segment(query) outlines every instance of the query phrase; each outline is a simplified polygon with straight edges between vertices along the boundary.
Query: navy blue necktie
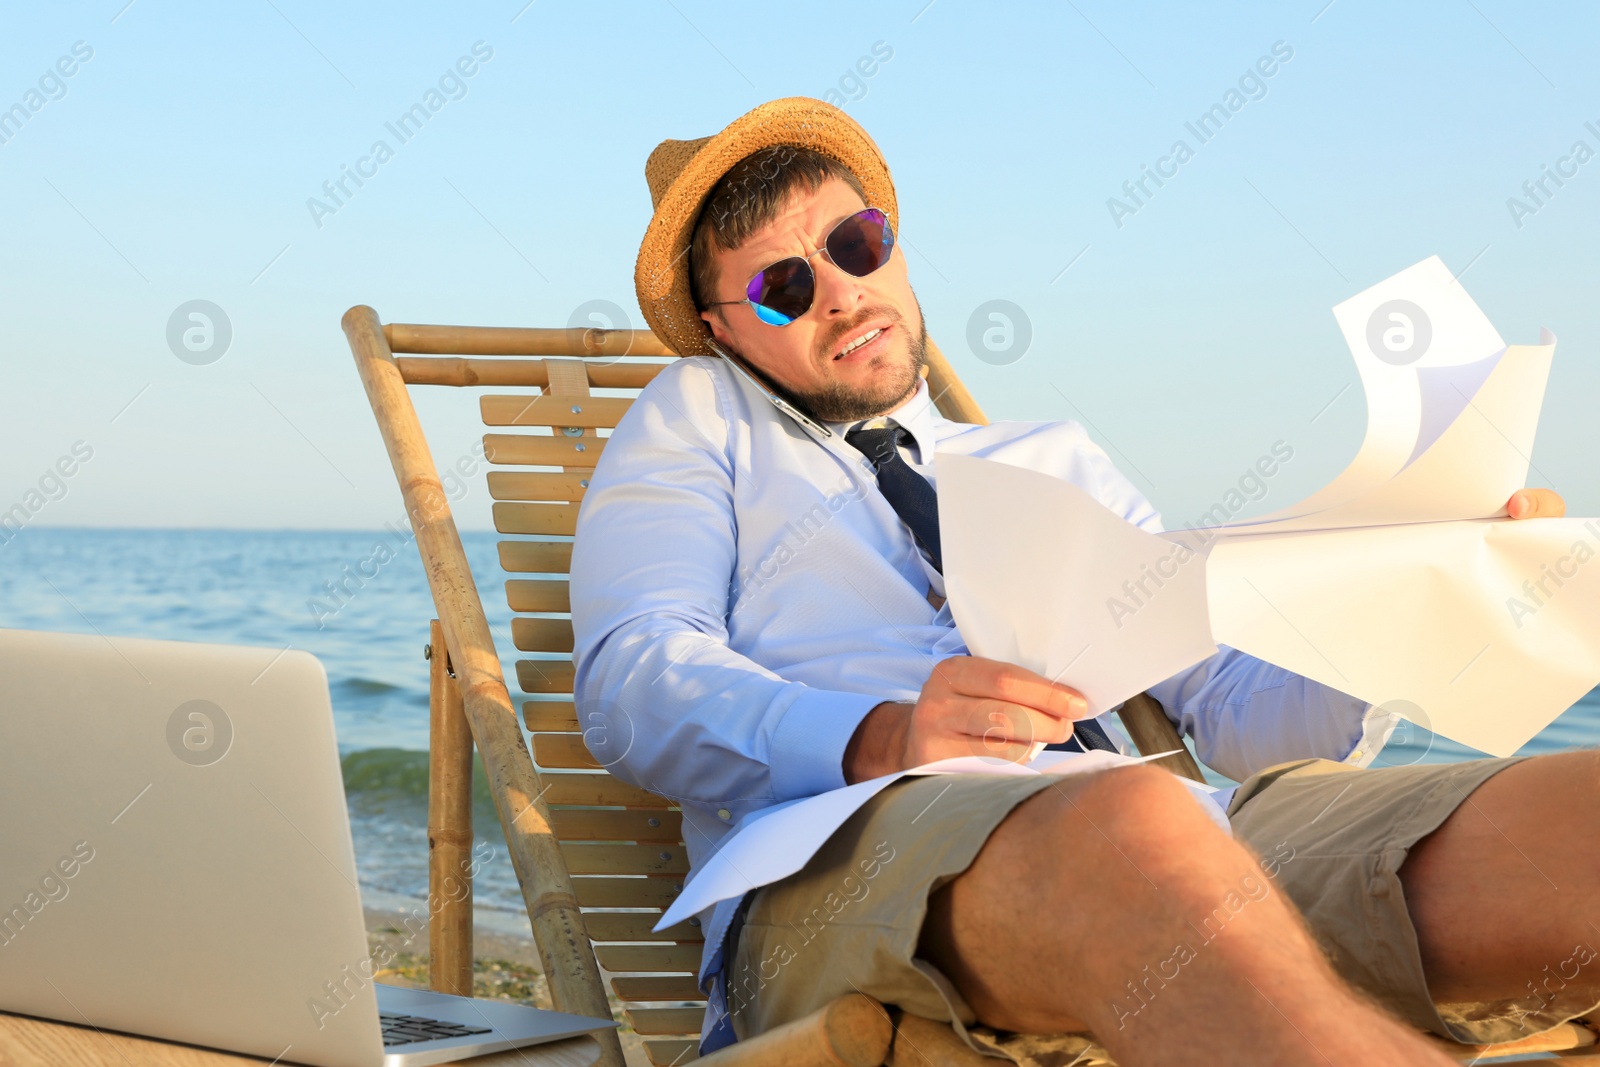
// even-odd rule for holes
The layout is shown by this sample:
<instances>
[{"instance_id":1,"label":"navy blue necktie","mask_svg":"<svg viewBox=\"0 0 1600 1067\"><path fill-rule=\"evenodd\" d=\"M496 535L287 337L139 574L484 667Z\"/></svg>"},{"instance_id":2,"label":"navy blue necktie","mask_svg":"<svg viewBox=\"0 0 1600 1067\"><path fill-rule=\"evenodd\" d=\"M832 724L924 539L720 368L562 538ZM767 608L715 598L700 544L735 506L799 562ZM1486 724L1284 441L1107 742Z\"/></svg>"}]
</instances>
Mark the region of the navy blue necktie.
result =
<instances>
[{"instance_id":1,"label":"navy blue necktie","mask_svg":"<svg viewBox=\"0 0 1600 1067\"><path fill-rule=\"evenodd\" d=\"M900 455L898 446L912 437L908 430L888 419L888 424L881 427L854 429L845 434L845 440L870 460L876 471L879 488L885 498L927 553L934 567L943 573L939 534L936 490L929 481L910 467ZM1050 749L1073 751L1103 750L1118 751L1103 730L1092 718L1077 721L1073 736L1068 741L1046 746Z\"/></svg>"},{"instance_id":2,"label":"navy blue necktie","mask_svg":"<svg viewBox=\"0 0 1600 1067\"><path fill-rule=\"evenodd\" d=\"M936 492L931 483L911 468L900 455L898 445L911 437L909 431L890 420L888 425L878 428L858 428L847 433L844 439L872 462L882 494L928 554L933 566L942 573Z\"/></svg>"}]
</instances>

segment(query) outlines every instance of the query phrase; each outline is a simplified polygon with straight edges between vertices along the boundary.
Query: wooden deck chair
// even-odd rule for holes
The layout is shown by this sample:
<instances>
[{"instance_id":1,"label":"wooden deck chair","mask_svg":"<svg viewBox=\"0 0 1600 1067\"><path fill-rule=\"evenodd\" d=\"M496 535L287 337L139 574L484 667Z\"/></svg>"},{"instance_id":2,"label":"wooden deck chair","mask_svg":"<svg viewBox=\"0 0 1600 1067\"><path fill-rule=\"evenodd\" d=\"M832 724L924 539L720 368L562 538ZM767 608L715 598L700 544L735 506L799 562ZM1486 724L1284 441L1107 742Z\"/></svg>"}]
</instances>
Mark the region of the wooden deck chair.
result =
<instances>
[{"instance_id":1,"label":"wooden deck chair","mask_svg":"<svg viewBox=\"0 0 1600 1067\"><path fill-rule=\"evenodd\" d=\"M650 929L680 890L688 868L679 812L671 802L615 779L589 756L575 711L568 571L578 508L607 437L640 389L675 356L649 331L384 325L370 307L347 311L342 322L403 495L439 617L432 632L430 790L430 982L438 990L471 996L472 958L470 885L472 745L480 752L556 1009L609 1017L601 969L652 1064L664 1067L695 1059L705 1004L695 980L704 940L693 920L658 934ZM531 759L446 498L409 395L408 384L498 389L480 399L494 523L512 612L511 641L526 657L515 664L524 720L533 735ZM806 1019L708 1056L707 1065L880 1065L891 1053L891 1015L870 999L853 993ZM1161 762L1199 781L1201 772L1157 704L1142 693L1122 708L1121 721L1142 753L1179 752ZM985 1063L943 1027L908 1018L894 1063ZM940 413L958 422L988 421L931 341L927 379ZM1593 1045L1594 1032L1571 1025L1559 1036L1545 1036L1539 1050ZM600 1062L621 1067L617 1035L605 1034ZM1466 1058L1484 1051L1451 1045Z\"/></svg>"}]
</instances>

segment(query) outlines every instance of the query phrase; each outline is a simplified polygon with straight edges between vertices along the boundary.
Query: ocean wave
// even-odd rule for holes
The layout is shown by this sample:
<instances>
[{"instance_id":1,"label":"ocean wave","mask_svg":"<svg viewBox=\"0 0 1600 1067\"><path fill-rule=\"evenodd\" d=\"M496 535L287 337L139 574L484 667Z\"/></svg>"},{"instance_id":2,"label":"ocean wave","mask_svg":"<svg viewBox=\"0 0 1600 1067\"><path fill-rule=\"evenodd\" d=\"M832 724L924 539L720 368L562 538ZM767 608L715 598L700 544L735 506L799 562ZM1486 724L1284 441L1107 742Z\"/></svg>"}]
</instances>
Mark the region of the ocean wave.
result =
<instances>
[{"instance_id":1,"label":"ocean wave","mask_svg":"<svg viewBox=\"0 0 1600 1067\"><path fill-rule=\"evenodd\" d=\"M331 683L331 688L338 693L351 696L370 695L382 695L405 690L409 687L376 679L359 677L341 678Z\"/></svg>"},{"instance_id":2,"label":"ocean wave","mask_svg":"<svg viewBox=\"0 0 1600 1067\"><path fill-rule=\"evenodd\" d=\"M428 795L428 751L393 748L374 748L351 751L341 758L341 767L347 798L352 808L366 814L386 813L412 821L418 818L425 820ZM475 819L480 820L487 816L491 826L496 818L481 759L474 754L473 794Z\"/></svg>"}]
</instances>

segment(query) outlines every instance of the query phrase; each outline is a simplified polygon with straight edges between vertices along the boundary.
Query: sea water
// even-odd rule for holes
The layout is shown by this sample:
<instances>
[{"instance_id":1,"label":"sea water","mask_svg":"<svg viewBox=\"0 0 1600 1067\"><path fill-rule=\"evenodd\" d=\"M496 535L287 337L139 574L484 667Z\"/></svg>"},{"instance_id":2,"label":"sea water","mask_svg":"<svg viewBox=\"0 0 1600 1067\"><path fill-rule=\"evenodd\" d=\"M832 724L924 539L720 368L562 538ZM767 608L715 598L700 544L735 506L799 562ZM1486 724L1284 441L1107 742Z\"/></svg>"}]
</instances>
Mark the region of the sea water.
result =
<instances>
[{"instance_id":1,"label":"sea water","mask_svg":"<svg viewBox=\"0 0 1600 1067\"><path fill-rule=\"evenodd\" d=\"M306 649L327 667L363 897L370 906L400 908L425 901L427 890L426 816L429 673L423 654L434 610L417 553L406 531L344 532L27 528L14 535L0 531L0 627ZM475 805L476 855L493 855L479 872L474 888L479 921L525 931L521 895L481 779ZM515 685L508 611L494 533L467 533L462 538L508 678ZM1524 747L1527 753L1559 751L1600 742L1600 696L1597 689ZM1457 761L1480 754L1405 723L1377 759L1378 765Z\"/></svg>"},{"instance_id":2,"label":"sea water","mask_svg":"<svg viewBox=\"0 0 1600 1067\"><path fill-rule=\"evenodd\" d=\"M424 909L427 895L427 774L429 665L423 657L435 611L410 531L346 532L29 528L0 544L0 627L301 649L316 655L327 669L363 900L370 906L392 910ZM527 933L521 896L481 775L474 805L475 857L489 856L473 883L478 922ZM508 678L515 679L507 606L493 532L462 536Z\"/></svg>"}]
</instances>

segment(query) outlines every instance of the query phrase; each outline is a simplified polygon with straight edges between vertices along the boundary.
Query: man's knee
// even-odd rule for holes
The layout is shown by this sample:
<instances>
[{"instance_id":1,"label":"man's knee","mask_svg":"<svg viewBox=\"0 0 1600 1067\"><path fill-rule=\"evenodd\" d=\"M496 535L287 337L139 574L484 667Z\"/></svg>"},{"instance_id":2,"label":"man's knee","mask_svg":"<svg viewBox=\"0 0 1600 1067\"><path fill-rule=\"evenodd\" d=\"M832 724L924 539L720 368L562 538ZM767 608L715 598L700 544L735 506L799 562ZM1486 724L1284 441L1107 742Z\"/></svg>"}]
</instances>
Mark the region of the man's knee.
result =
<instances>
[{"instance_id":1,"label":"man's knee","mask_svg":"<svg viewBox=\"0 0 1600 1067\"><path fill-rule=\"evenodd\" d=\"M1080 775L1065 776L1056 789L1045 790L1014 810L1007 823L1016 822L1014 829L1036 839L1046 834L1068 847L1074 839L1099 838L1089 844L1107 843L1121 850L1158 848L1205 849L1227 840L1187 787L1168 771L1144 763Z\"/></svg>"},{"instance_id":2,"label":"man's knee","mask_svg":"<svg viewBox=\"0 0 1600 1067\"><path fill-rule=\"evenodd\" d=\"M1254 860L1216 825L1187 787L1164 769L1136 765L1065 777L1019 804L992 833L971 868L930 897L919 953L952 979L984 1022L1003 1028L1083 1029L1124 979L1151 958L1164 958L1200 918L1246 874L1257 871ZM1031 963L1041 958L1074 962L1044 986L1028 976Z\"/></svg>"}]
</instances>

